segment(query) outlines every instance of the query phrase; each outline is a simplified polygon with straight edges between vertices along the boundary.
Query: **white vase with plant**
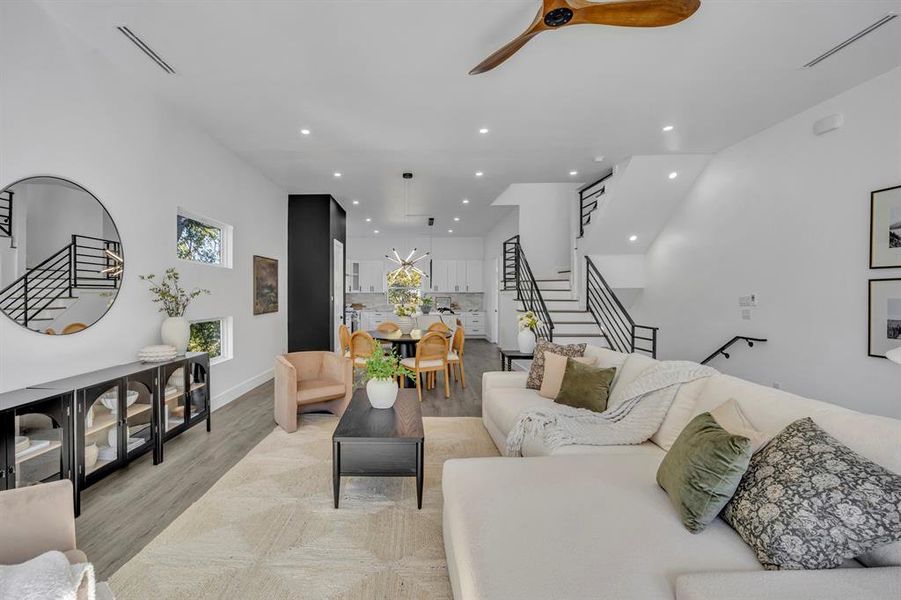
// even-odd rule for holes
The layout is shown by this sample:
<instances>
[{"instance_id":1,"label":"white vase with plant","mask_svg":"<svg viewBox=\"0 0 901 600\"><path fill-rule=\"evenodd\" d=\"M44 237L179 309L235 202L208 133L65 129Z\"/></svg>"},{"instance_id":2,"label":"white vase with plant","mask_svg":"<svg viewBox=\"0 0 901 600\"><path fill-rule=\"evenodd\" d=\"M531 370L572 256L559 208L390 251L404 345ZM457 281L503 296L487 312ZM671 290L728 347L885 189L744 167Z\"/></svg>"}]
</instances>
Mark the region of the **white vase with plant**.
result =
<instances>
[{"instance_id":1,"label":"white vase with plant","mask_svg":"<svg viewBox=\"0 0 901 600\"><path fill-rule=\"evenodd\" d=\"M397 323L400 328L402 334L409 334L414 329L416 324L413 315L415 315L418 310L418 304L414 302L410 302L406 303L395 305L395 314L397 317Z\"/></svg>"},{"instance_id":2,"label":"white vase with plant","mask_svg":"<svg viewBox=\"0 0 901 600\"><path fill-rule=\"evenodd\" d=\"M398 376L412 376L411 372L400 364L400 359L394 351L387 353L379 344L375 343L372 355L367 359L365 376L367 396L371 405L375 408L380 409L392 408L396 400L399 388L397 380Z\"/></svg>"},{"instance_id":3,"label":"white vase with plant","mask_svg":"<svg viewBox=\"0 0 901 600\"><path fill-rule=\"evenodd\" d=\"M534 350L536 343L536 331L540 323L533 311L527 311L518 318L519 331L517 337L517 341L520 352L531 354Z\"/></svg>"},{"instance_id":4,"label":"white vase with plant","mask_svg":"<svg viewBox=\"0 0 901 600\"><path fill-rule=\"evenodd\" d=\"M158 282L155 274L141 275L140 279L149 282L154 303L160 304L159 311L167 315L161 326L161 337L163 343L174 347L179 354L184 354L187 350L190 337L190 324L184 317L187 307L194 299L203 294L210 294L209 290L198 288L188 291L182 288L179 282L180 276L176 269L169 268Z\"/></svg>"}]
</instances>

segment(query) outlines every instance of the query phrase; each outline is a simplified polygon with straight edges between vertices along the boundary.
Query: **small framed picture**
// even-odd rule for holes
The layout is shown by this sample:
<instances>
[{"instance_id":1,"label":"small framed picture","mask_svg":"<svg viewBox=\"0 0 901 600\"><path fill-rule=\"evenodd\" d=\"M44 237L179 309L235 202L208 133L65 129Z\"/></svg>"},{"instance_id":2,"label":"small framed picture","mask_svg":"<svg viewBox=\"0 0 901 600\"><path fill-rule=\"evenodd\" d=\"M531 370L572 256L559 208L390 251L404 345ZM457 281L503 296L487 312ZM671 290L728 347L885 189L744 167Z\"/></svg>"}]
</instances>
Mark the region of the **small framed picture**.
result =
<instances>
[{"instance_id":1,"label":"small framed picture","mask_svg":"<svg viewBox=\"0 0 901 600\"><path fill-rule=\"evenodd\" d=\"M257 315L278 312L278 260L260 256L253 256L253 314Z\"/></svg>"},{"instance_id":2,"label":"small framed picture","mask_svg":"<svg viewBox=\"0 0 901 600\"><path fill-rule=\"evenodd\" d=\"M889 268L901 268L901 186L897 186L871 192L870 265L870 269Z\"/></svg>"},{"instance_id":3,"label":"small framed picture","mask_svg":"<svg viewBox=\"0 0 901 600\"><path fill-rule=\"evenodd\" d=\"M897 347L901 346L901 278L893 279L873 279L869 281L869 356L884 358L886 352Z\"/></svg>"}]
</instances>

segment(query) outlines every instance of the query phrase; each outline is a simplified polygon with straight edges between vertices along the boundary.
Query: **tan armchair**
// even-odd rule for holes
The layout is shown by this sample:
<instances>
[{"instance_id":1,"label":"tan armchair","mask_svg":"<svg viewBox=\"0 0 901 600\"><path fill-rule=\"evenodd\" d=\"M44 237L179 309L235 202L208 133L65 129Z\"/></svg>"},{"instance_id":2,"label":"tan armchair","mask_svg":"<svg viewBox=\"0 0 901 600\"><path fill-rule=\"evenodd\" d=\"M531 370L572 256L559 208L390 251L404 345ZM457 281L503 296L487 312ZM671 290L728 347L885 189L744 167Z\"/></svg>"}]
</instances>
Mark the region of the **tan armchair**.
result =
<instances>
[{"instance_id":1,"label":"tan armchair","mask_svg":"<svg viewBox=\"0 0 901 600\"><path fill-rule=\"evenodd\" d=\"M298 429L297 412L327 411L337 415L342 415L353 394L353 368L351 360L327 351L308 351L291 353L277 356L275 363L275 389L274 410L276 422L287 432L294 432Z\"/></svg>"}]
</instances>

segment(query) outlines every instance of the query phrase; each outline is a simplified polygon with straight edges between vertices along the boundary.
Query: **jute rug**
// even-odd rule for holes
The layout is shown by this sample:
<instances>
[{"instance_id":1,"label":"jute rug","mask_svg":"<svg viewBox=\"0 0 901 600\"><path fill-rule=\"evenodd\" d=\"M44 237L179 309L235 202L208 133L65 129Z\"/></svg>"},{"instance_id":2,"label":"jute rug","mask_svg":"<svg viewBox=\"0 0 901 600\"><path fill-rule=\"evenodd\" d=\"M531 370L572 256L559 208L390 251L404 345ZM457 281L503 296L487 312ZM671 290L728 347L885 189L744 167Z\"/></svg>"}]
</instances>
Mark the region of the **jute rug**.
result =
<instances>
[{"instance_id":1,"label":"jute rug","mask_svg":"<svg viewBox=\"0 0 901 600\"><path fill-rule=\"evenodd\" d=\"M109 580L118 599L237 599L241 600L314 599L451 599L442 538L442 463L449 458L494 456L498 454L479 418L424 418L426 441L423 509L416 510L415 478L342 478L340 509L333 509L331 436L338 421L334 416L304 416L299 430L291 435L278 428L263 440L205 494Z\"/></svg>"}]
</instances>

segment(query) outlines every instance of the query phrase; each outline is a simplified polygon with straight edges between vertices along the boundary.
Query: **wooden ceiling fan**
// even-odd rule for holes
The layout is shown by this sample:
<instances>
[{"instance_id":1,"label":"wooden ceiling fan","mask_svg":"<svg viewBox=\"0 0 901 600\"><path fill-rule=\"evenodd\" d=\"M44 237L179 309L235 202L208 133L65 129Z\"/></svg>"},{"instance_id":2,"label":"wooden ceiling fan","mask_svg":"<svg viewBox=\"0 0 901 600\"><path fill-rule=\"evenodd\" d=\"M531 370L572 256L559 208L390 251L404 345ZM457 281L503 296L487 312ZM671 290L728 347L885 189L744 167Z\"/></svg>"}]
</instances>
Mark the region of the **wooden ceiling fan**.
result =
<instances>
[{"instance_id":1,"label":"wooden ceiling fan","mask_svg":"<svg viewBox=\"0 0 901 600\"><path fill-rule=\"evenodd\" d=\"M623 0L601 3L584 0L543 0L542 6L531 25L519 36L492 54L469 72L470 75L480 74L495 68L509 58L530 40L541 32L571 25L590 24L630 27L658 27L676 24L690 17L700 7L700 0Z\"/></svg>"}]
</instances>

